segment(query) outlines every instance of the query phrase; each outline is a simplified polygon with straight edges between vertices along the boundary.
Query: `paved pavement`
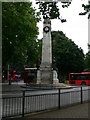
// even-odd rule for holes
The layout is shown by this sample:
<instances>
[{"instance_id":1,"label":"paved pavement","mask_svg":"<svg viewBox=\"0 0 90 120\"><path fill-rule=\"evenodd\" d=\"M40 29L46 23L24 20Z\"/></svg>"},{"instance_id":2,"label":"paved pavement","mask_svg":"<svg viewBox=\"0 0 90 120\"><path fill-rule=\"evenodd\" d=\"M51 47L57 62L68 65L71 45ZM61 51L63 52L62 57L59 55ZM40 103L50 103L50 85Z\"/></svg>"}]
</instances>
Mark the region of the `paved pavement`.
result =
<instances>
[{"instance_id":1,"label":"paved pavement","mask_svg":"<svg viewBox=\"0 0 90 120\"><path fill-rule=\"evenodd\" d=\"M84 104L79 104L64 108L53 110L47 111L36 113L32 113L31 115L27 115L23 118L12 118L10 119L10 118L6 120L16 120L16 119L23 120L32 120L36 118L40 118L38 119L42 118L40 119L45 118L47 119L48 118L54 119L53 118L89 118L90 116L88 117L89 113L88 111L89 111L88 105L90 104L90 103L82 103Z\"/></svg>"},{"instance_id":2,"label":"paved pavement","mask_svg":"<svg viewBox=\"0 0 90 120\"><path fill-rule=\"evenodd\" d=\"M59 111L59 109L46 112L42 112L37 114L33 114L29 116L26 117L29 118L88 118L88 110L89 112L88 108L88 104L90 103L84 103L82 104L74 105L70 107L65 108L61 108Z\"/></svg>"},{"instance_id":3,"label":"paved pavement","mask_svg":"<svg viewBox=\"0 0 90 120\"><path fill-rule=\"evenodd\" d=\"M17 90L16 91L24 90L25 89L20 86L24 85L26 84L22 81L18 82L12 82L10 86L8 83L4 83L0 84L1 87L2 85L2 89L0 89L1 90L3 91L1 92L7 91L11 91L9 92Z\"/></svg>"},{"instance_id":4,"label":"paved pavement","mask_svg":"<svg viewBox=\"0 0 90 120\"><path fill-rule=\"evenodd\" d=\"M2 85L2 92L7 91L11 91L9 92L14 91L16 91L25 90L19 86L21 85L13 84L11 85Z\"/></svg>"}]
</instances>

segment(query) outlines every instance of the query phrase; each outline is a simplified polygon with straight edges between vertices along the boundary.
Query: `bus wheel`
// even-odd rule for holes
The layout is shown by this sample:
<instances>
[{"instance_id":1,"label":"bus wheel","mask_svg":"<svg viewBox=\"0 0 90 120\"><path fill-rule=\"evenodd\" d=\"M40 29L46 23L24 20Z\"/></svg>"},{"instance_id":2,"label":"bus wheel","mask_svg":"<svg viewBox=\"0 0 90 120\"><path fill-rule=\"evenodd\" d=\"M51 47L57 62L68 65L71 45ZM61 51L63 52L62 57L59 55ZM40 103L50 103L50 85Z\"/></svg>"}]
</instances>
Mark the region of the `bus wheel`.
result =
<instances>
[{"instance_id":1,"label":"bus wheel","mask_svg":"<svg viewBox=\"0 0 90 120\"><path fill-rule=\"evenodd\" d=\"M86 85L86 83L84 82L82 82L81 85Z\"/></svg>"}]
</instances>

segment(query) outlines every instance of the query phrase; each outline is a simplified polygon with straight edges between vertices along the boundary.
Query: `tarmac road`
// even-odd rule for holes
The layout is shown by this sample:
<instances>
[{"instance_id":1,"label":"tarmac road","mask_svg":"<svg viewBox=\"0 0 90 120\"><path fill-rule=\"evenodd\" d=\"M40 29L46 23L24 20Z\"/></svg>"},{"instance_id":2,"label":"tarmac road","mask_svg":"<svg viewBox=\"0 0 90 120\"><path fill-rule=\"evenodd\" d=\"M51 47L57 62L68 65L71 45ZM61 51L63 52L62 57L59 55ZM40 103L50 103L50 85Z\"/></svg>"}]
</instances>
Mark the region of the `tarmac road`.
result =
<instances>
[{"instance_id":1,"label":"tarmac road","mask_svg":"<svg viewBox=\"0 0 90 120\"><path fill-rule=\"evenodd\" d=\"M26 94L24 95L34 95L45 94L54 93L58 93L58 89L56 90L57 89L47 90L41 90L43 89L38 90L25 88L26 85L23 83L13 83L12 85L4 84L2 86L2 92L1 90L0 95L4 96L2 97L16 96L22 96L22 91L27 90L29 90L25 92ZM66 92L75 91L79 90L79 92L81 88L80 87L72 86L73 87L77 87L75 88L65 89L61 89L60 93L61 92L62 93ZM84 90L90 89L90 86L87 86L83 87L83 91ZM1 83L0 85L1 87ZM22 87L23 86L25 87Z\"/></svg>"}]
</instances>

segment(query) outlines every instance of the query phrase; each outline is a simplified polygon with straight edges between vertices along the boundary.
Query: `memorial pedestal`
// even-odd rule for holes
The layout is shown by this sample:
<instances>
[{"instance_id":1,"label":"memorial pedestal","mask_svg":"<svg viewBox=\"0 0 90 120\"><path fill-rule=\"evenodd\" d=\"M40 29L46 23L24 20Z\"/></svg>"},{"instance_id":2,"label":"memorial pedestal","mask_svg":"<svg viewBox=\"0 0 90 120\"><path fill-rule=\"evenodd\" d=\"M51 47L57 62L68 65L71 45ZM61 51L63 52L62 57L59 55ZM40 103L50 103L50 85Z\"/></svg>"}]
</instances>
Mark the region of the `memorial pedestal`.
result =
<instances>
[{"instance_id":1,"label":"memorial pedestal","mask_svg":"<svg viewBox=\"0 0 90 120\"><path fill-rule=\"evenodd\" d=\"M41 75L40 73L41 77L41 83L44 84L52 84L53 82L53 75L52 68L50 67L42 67L41 65L40 69Z\"/></svg>"}]
</instances>

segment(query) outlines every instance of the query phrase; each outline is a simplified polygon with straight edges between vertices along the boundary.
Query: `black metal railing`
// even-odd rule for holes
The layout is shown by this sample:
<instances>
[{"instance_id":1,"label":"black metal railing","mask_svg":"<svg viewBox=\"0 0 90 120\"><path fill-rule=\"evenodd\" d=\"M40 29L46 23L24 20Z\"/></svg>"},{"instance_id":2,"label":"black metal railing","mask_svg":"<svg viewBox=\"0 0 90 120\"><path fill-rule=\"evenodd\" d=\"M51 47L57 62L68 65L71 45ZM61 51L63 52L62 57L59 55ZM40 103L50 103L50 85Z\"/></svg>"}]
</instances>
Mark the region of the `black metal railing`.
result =
<instances>
[{"instance_id":1,"label":"black metal railing","mask_svg":"<svg viewBox=\"0 0 90 120\"><path fill-rule=\"evenodd\" d=\"M53 89L53 91L55 90L55 92L54 93L49 91L47 94L48 89L47 91L46 89L46 93L31 94L31 91L27 90L26 91L22 91L22 95L21 96L5 97L2 98L3 105L2 108L2 117L8 117L22 115L23 118L24 116L24 115L29 113L45 110L55 108L59 108L59 109L64 106L71 105L77 103L81 103L81 104L85 101L89 101L88 92L89 90L87 86L87 89L84 89L84 87L80 87L77 91L77 89L72 91L71 88L66 91L62 89L57 89Z\"/></svg>"}]
</instances>

